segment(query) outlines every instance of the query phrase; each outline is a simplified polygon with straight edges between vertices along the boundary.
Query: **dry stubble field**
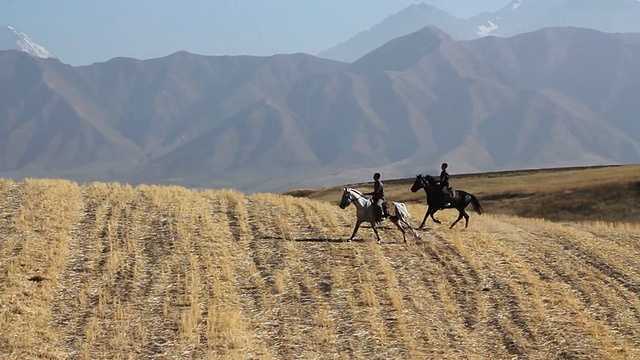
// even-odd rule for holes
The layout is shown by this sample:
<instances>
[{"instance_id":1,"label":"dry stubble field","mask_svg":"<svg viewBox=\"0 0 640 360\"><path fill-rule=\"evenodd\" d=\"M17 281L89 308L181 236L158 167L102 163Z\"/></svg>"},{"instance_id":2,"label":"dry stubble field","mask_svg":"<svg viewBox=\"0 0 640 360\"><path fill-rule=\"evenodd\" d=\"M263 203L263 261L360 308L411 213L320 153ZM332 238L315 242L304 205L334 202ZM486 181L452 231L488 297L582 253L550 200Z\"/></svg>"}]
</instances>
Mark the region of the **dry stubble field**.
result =
<instances>
[{"instance_id":1,"label":"dry stubble field","mask_svg":"<svg viewBox=\"0 0 640 360\"><path fill-rule=\"evenodd\" d=\"M335 204L275 194L244 194L233 191L197 191L179 187L137 186L97 183L81 186L69 181L27 179L20 182L0 179L0 359L116 359L121 358L192 359L411 359L640 359L640 227L636 224L554 222L491 214L471 214L470 227L447 230L456 213L449 210L437 214L443 225L429 224L419 240L409 235L407 245L390 223L381 231L382 245L376 244L372 230L363 225L354 243L343 242L351 233L355 217L353 205L343 211ZM415 226L423 216L425 205L409 204Z\"/></svg>"}]
</instances>

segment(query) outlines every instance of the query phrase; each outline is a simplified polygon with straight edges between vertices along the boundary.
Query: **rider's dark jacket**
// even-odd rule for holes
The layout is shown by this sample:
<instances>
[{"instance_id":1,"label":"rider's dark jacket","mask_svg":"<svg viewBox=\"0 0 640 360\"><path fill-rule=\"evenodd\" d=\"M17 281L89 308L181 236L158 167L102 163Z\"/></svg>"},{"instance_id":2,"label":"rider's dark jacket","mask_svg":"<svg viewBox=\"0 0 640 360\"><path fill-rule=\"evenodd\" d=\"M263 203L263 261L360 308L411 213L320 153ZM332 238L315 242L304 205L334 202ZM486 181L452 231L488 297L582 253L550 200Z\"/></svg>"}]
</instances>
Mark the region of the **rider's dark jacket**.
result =
<instances>
[{"instance_id":1,"label":"rider's dark jacket","mask_svg":"<svg viewBox=\"0 0 640 360\"><path fill-rule=\"evenodd\" d=\"M384 199L384 190L383 185L381 181L378 180L374 182L374 188L373 192L368 193L365 195L370 195L372 196L372 200L375 202L380 199Z\"/></svg>"},{"instance_id":2,"label":"rider's dark jacket","mask_svg":"<svg viewBox=\"0 0 640 360\"><path fill-rule=\"evenodd\" d=\"M447 170L442 170L442 171L440 175L440 183L443 188L448 188L449 186L449 174L445 171Z\"/></svg>"}]
</instances>

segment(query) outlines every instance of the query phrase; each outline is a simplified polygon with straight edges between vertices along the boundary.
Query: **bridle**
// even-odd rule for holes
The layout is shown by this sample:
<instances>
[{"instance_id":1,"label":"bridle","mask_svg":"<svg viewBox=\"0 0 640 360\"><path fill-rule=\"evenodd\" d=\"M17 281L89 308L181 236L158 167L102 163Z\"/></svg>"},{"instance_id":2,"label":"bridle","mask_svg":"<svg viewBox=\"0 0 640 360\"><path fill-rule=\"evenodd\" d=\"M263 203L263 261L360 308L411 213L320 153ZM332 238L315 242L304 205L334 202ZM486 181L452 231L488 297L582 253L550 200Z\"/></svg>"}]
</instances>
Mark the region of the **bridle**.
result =
<instances>
[{"instance_id":1,"label":"bridle","mask_svg":"<svg viewBox=\"0 0 640 360\"><path fill-rule=\"evenodd\" d=\"M349 201L350 202L354 202L357 198L361 198L366 200L370 200L364 196L354 189L348 188L349 189L345 189L345 192Z\"/></svg>"},{"instance_id":2,"label":"bridle","mask_svg":"<svg viewBox=\"0 0 640 360\"><path fill-rule=\"evenodd\" d=\"M419 179L419 183L423 189L427 189L430 185L427 180L426 177L422 176L423 175L418 175L417 178Z\"/></svg>"}]
</instances>

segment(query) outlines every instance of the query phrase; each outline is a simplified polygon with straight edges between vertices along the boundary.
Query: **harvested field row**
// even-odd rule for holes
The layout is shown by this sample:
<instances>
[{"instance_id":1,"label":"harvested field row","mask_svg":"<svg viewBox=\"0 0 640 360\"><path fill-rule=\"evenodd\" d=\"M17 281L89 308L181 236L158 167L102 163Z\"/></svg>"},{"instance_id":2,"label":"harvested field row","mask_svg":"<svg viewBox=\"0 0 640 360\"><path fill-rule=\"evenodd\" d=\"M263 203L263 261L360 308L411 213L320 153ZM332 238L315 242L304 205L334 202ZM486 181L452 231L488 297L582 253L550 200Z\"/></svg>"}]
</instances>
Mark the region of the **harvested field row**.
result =
<instances>
[{"instance_id":1,"label":"harvested field row","mask_svg":"<svg viewBox=\"0 0 640 360\"><path fill-rule=\"evenodd\" d=\"M640 227L635 224L568 222L562 223L492 214L472 215L469 228L447 229L457 214L450 210L438 213L443 225L430 223L419 239L407 234L408 244L391 223L383 224L380 246L369 226L362 226L355 242L347 243L355 221L355 208L340 209L336 204L273 194L244 194L230 190L198 191L179 187L137 186L95 183L81 186L68 181L28 179L22 182L0 179L0 358L19 359L69 358L103 359L126 358L229 358L262 359L299 358L312 359L467 358L594 358L621 359L640 358ZM426 208L413 203L408 207L417 225Z\"/></svg>"}]
</instances>

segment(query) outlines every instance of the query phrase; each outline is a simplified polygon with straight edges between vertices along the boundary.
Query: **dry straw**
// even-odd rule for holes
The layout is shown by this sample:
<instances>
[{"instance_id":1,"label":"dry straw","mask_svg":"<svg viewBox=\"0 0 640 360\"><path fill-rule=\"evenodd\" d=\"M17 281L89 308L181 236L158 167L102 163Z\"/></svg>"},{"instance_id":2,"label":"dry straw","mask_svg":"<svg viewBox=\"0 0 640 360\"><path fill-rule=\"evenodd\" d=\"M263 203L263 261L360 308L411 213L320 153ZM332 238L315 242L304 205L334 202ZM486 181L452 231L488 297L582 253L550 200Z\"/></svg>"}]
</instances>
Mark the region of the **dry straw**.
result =
<instances>
[{"instance_id":1,"label":"dry straw","mask_svg":"<svg viewBox=\"0 0 640 360\"><path fill-rule=\"evenodd\" d=\"M391 358L594 358L623 359L640 358L638 285L640 281L640 237L637 224L597 222L557 222L488 214L474 217L469 228L447 229L456 215L449 211L439 212L443 225L429 222L421 237L404 244L393 227L381 227L382 246L375 243L373 232L363 231L355 243L342 242L352 233L355 213L339 209L335 204L273 194L244 194L231 190L198 190L176 187L93 183L81 186L69 181L28 179L18 182L0 178L0 358L84 358L88 359L145 358L251 359L324 358L386 359ZM414 221L424 213L424 204L409 204Z\"/></svg>"}]
</instances>

